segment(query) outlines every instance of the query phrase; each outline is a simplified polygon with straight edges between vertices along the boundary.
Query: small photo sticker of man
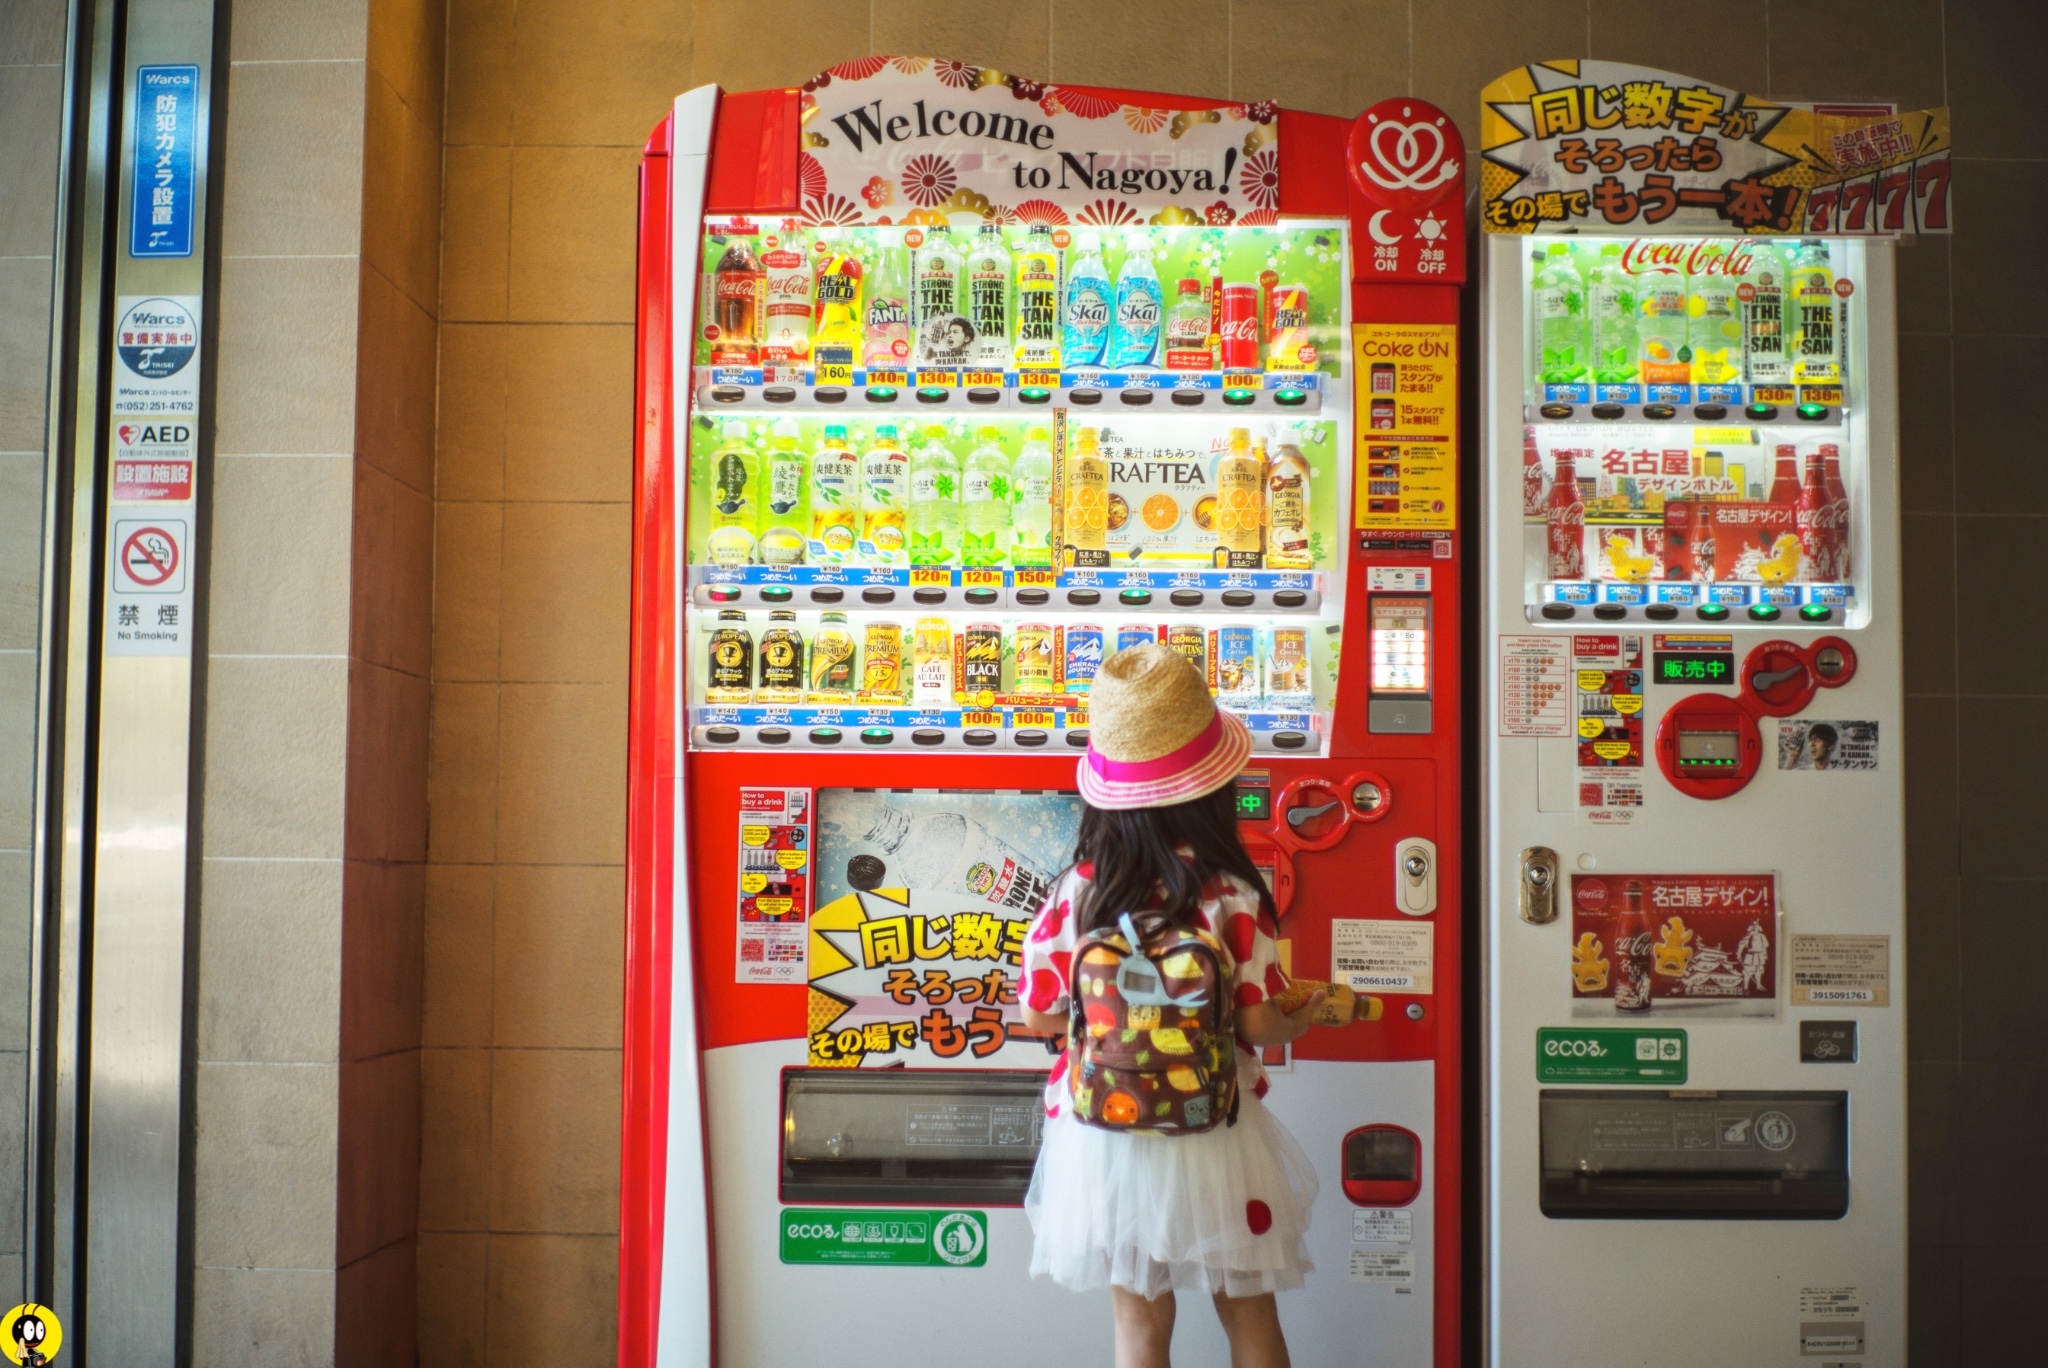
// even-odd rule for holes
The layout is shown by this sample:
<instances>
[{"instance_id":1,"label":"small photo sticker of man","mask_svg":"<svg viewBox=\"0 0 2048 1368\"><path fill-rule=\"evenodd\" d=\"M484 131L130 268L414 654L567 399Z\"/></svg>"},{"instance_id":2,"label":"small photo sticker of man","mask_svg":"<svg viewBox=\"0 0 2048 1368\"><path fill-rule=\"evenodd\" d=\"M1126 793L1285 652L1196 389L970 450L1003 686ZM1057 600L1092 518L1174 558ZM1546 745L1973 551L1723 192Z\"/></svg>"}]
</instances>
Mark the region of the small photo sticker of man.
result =
<instances>
[{"instance_id":1,"label":"small photo sticker of man","mask_svg":"<svg viewBox=\"0 0 2048 1368\"><path fill-rule=\"evenodd\" d=\"M1874 721L1786 719L1779 723L1778 769L1783 770L1812 771L1870 771L1878 769L1878 723Z\"/></svg>"}]
</instances>

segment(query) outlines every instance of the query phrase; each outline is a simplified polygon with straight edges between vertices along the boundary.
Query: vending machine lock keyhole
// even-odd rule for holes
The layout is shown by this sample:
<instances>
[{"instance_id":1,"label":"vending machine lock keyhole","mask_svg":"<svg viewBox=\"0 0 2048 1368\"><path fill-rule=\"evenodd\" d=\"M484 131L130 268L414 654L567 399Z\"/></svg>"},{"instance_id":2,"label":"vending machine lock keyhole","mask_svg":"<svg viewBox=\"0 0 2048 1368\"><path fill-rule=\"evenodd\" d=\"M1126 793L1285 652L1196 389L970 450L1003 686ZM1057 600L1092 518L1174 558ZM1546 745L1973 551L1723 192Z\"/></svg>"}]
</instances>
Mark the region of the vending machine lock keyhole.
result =
<instances>
[{"instance_id":1,"label":"vending machine lock keyhole","mask_svg":"<svg viewBox=\"0 0 2048 1368\"><path fill-rule=\"evenodd\" d=\"M1547 925L1556 919L1557 856L1552 849L1540 847L1524 849L1520 858L1521 876L1519 884L1519 913L1522 920L1532 925Z\"/></svg>"}]
</instances>

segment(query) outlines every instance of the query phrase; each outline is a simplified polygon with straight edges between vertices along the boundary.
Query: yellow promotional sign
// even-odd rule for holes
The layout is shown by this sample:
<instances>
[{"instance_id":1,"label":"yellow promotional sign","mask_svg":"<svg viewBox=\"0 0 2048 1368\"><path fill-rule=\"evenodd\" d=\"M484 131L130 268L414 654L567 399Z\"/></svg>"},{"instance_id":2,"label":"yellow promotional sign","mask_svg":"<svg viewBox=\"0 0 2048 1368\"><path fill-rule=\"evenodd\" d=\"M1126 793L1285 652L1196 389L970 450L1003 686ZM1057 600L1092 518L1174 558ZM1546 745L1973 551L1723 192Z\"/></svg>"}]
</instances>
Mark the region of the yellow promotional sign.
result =
<instances>
[{"instance_id":1,"label":"yellow promotional sign","mask_svg":"<svg viewBox=\"0 0 2048 1368\"><path fill-rule=\"evenodd\" d=\"M1898 112L1889 107L1787 104L1665 71L1608 61L1558 60L1515 68L1484 88L1481 105L1482 223L1487 232L1514 234L1561 230L1601 233L1862 235L1949 233L1950 131L1947 109Z\"/></svg>"},{"instance_id":2,"label":"yellow promotional sign","mask_svg":"<svg viewBox=\"0 0 2048 1368\"><path fill-rule=\"evenodd\" d=\"M1364 323L1353 325L1354 374L1359 389L1354 479L1354 525L1359 529L1452 530L1456 520L1457 404L1457 330L1455 325Z\"/></svg>"}]
</instances>

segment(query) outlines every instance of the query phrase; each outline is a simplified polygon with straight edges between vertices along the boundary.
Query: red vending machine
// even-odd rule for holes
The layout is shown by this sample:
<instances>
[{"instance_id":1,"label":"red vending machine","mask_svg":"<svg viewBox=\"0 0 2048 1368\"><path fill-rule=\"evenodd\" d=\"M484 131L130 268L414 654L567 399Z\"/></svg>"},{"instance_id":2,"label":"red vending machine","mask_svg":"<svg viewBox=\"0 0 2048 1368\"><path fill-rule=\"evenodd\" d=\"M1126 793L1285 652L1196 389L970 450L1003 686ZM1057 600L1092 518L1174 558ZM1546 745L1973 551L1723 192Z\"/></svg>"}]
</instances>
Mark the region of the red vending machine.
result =
<instances>
[{"instance_id":1,"label":"red vending machine","mask_svg":"<svg viewBox=\"0 0 2048 1368\"><path fill-rule=\"evenodd\" d=\"M1454 524L1457 285L1463 280L1462 149L1450 120L1420 101L1389 100L1354 122L1258 105L1040 83L953 61L876 56L835 67L795 90L685 93L647 143L641 185L620 1345L622 1365L791 1365L826 1346L841 1365L921 1363L968 1343L981 1361L1019 1364L1107 1353L1108 1305L1028 1278L1032 1234L1022 1209L1044 1117L1040 1093L1059 1046L1026 1030L1016 1004L1024 929L1072 852L1091 678L1105 656L1145 640L1182 650L1257 739L1236 790L1246 839L1275 891L1287 972L1333 984L1329 1022L1269 1059L1270 1105L1314 1157L1321 1189L1308 1238L1317 1270L1280 1308L1301 1363L1457 1362L1459 1228L1458 532ZM1224 1363L1221 1333L1206 1312L1182 1317L1182 1362Z\"/></svg>"}]
</instances>

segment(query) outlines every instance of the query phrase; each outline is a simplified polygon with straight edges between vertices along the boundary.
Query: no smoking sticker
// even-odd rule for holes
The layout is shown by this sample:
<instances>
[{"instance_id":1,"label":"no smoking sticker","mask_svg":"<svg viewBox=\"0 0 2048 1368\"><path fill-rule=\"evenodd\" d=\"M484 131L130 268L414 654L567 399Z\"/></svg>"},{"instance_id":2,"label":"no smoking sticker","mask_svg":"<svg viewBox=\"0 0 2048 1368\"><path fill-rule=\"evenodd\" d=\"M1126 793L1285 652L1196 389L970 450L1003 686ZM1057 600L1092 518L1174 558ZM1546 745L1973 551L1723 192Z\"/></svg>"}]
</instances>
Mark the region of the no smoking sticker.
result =
<instances>
[{"instance_id":1,"label":"no smoking sticker","mask_svg":"<svg viewBox=\"0 0 2048 1368\"><path fill-rule=\"evenodd\" d=\"M136 519L115 522L113 543L116 550L114 591L118 594L182 594L186 583L187 523L176 519Z\"/></svg>"}]
</instances>

